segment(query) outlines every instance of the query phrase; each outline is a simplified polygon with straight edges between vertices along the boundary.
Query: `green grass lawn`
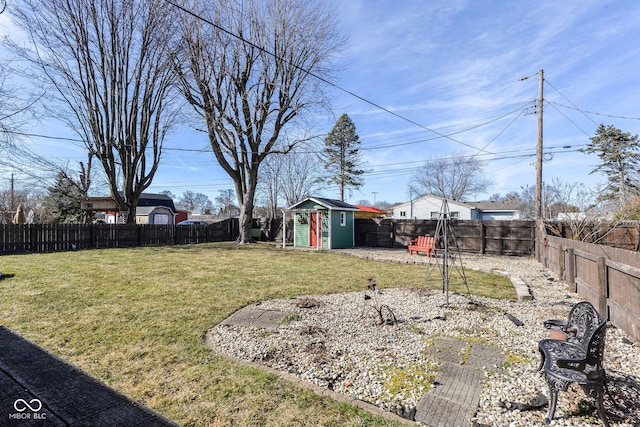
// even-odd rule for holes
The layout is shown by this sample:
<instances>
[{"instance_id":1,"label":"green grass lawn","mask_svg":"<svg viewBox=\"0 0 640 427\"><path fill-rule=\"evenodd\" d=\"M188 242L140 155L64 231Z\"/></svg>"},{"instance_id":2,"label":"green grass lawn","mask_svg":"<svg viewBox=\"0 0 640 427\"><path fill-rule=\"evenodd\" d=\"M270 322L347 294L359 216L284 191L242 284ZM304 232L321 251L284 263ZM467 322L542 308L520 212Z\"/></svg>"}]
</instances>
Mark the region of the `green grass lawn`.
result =
<instances>
[{"instance_id":1,"label":"green grass lawn","mask_svg":"<svg viewBox=\"0 0 640 427\"><path fill-rule=\"evenodd\" d=\"M204 345L203 338L206 331L243 306L260 300L301 295L364 290L367 277L375 276L379 288L422 286L427 267L366 260L325 252L282 250L266 244L240 246L225 243L166 247L93 250L74 252L1 256L0 269L7 277L0 281L0 322L69 361L113 387L185 426L260 425L394 425L385 419L296 387L274 375L240 365L216 356ZM474 294L513 299L515 294L507 278L467 270L467 279Z\"/></svg>"}]
</instances>

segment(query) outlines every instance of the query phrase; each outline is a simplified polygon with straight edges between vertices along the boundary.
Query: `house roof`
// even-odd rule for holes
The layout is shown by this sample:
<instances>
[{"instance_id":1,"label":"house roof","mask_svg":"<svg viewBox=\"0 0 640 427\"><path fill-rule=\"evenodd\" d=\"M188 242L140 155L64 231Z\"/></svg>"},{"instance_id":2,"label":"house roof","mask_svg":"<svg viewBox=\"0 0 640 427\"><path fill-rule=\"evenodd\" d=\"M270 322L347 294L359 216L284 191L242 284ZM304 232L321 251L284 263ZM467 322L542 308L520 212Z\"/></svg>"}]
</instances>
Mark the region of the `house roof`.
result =
<instances>
[{"instance_id":1,"label":"house roof","mask_svg":"<svg viewBox=\"0 0 640 427\"><path fill-rule=\"evenodd\" d=\"M342 210L356 211L359 209L352 205L342 201L334 199L330 199L317 197L308 197L293 205L288 208L290 210L295 210L299 206L309 201L319 204L329 209Z\"/></svg>"},{"instance_id":2,"label":"house roof","mask_svg":"<svg viewBox=\"0 0 640 427\"><path fill-rule=\"evenodd\" d=\"M518 210L518 209L515 203L508 201L480 201L478 202L473 202L474 206L479 209L486 212L495 211L514 211Z\"/></svg>"}]
</instances>

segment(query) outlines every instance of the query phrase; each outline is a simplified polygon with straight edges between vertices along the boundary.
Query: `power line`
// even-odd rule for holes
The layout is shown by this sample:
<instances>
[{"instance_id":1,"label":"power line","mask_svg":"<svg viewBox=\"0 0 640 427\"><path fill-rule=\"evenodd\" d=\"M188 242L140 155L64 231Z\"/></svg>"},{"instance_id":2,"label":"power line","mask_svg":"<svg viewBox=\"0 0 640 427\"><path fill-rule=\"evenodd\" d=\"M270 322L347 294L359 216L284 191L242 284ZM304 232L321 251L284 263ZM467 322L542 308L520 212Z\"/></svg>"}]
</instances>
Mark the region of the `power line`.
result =
<instances>
[{"instance_id":1,"label":"power line","mask_svg":"<svg viewBox=\"0 0 640 427\"><path fill-rule=\"evenodd\" d=\"M73 142L77 142L85 144L85 140L80 139L76 138L47 135L32 133L22 132L11 130L6 130L0 129L0 132L21 136L46 139L51 140L56 140ZM212 151L208 147L197 149L180 148L174 147L169 147L163 146L162 149L164 151L175 151L194 152L207 153ZM133 143L128 145L133 146ZM123 147L127 145L122 144Z\"/></svg>"},{"instance_id":2,"label":"power line","mask_svg":"<svg viewBox=\"0 0 640 427\"><path fill-rule=\"evenodd\" d=\"M449 136L467 132L496 122L516 112L520 112L509 124L507 128L517 119L524 115L527 105L531 103L528 101L517 108L492 119L476 125L446 134ZM362 147L361 150L365 151L409 145L435 140L440 138L438 137L434 137L430 138L422 139L412 141L378 145L371 147ZM488 152L484 149L507 129L506 128L502 131L480 150L485 152L487 154L499 154L494 152Z\"/></svg>"},{"instance_id":3,"label":"power line","mask_svg":"<svg viewBox=\"0 0 640 427\"><path fill-rule=\"evenodd\" d=\"M373 179L394 177L411 174L418 168L414 165L417 163L425 164L432 160L415 160L413 161L392 163L375 165L376 170L367 172L367 177ZM481 159L482 162L490 162L508 160L524 160L536 157L536 148L529 148L531 149L515 150L506 153L514 153L511 155L506 155L485 159ZM562 145L547 147L544 152L545 156L557 154L579 152L584 145ZM454 156L436 159L438 160L456 160L468 158L470 163L472 159L478 157L475 155L468 155L464 156ZM401 166L404 165L411 165L411 166L387 169L383 169L388 166Z\"/></svg>"},{"instance_id":4,"label":"power line","mask_svg":"<svg viewBox=\"0 0 640 427\"><path fill-rule=\"evenodd\" d=\"M613 115L602 113L594 112L582 109L575 106L568 106L557 102L547 101L550 104L554 104L561 107L578 111L586 115L593 115L611 118L617 119L630 120L640 120L640 117L635 117L623 116ZM596 121L590 120L594 123Z\"/></svg>"},{"instance_id":5,"label":"power line","mask_svg":"<svg viewBox=\"0 0 640 427\"><path fill-rule=\"evenodd\" d=\"M561 96L565 99L579 111L578 107L561 92L550 82L546 78L545 82L555 90ZM585 117L591 121L597 126L597 123L594 122L592 118L587 115L583 113L585 116Z\"/></svg>"},{"instance_id":6,"label":"power line","mask_svg":"<svg viewBox=\"0 0 640 427\"><path fill-rule=\"evenodd\" d=\"M590 136L587 132L582 129L579 125L572 120L566 115L561 111L552 103L547 102L547 104L552 106L556 111L564 117L571 123L579 130L583 133L588 137Z\"/></svg>"}]
</instances>

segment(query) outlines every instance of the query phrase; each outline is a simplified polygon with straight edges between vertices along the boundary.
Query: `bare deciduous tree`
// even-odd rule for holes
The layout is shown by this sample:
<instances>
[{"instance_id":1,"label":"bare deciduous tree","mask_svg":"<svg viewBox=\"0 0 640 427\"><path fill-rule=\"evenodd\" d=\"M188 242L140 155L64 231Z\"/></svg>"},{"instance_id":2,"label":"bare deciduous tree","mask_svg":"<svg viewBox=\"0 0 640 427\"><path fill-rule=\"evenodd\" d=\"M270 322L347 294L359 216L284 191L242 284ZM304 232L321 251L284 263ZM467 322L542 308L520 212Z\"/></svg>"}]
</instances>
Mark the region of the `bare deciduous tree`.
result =
<instances>
[{"instance_id":1,"label":"bare deciduous tree","mask_svg":"<svg viewBox=\"0 0 640 427\"><path fill-rule=\"evenodd\" d=\"M176 64L186 98L206 123L210 144L217 161L233 181L240 209L240 243L250 242L254 203L259 174L259 168L268 155L273 153L280 134L285 126L302 117L303 113L324 102L322 81L313 76L328 78L331 67L329 60L343 42L338 33L334 13L324 5L312 0L284 0L274 1L246 0L240 5L234 1L216 1L193 0L181 13L185 51L176 57Z\"/></svg>"},{"instance_id":2,"label":"bare deciduous tree","mask_svg":"<svg viewBox=\"0 0 640 427\"><path fill-rule=\"evenodd\" d=\"M16 136L16 132L23 122L25 114L32 103L27 100L21 100L18 94L19 88L13 85L10 79L11 71L6 61L0 61L0 153L10 150L13 147Z\"/></svg>"},{"instance_id":3,"label":"bare deciduous tree","mask_svg":"<svg viewBox=\"0 0 640 427\"><path fill-rule=\"evenodd\" d=\"M295 152L288 156L284 162L281 175L282 181L281 194L286 206L290 206L300 201L305 197L310 196L315 192L319 190L321 185L320 178L321 171L318 167L317 158L314 154L299 152Z\"/></svg>"},{"instance_id":4,"label":"bare deciduous tree","mask_svg":"<svg viewBox=\"0 0 640 427\"><path fill-rule=\"evenodd\" d=\"M318 166L317 155L306 151L302 148L293 150L286 154L276 154L269 156L262 166L260 176L260 190L269 208L269 213L272 217L279 216L278 207L280 202L286 207L290 206L311 195L320 188L321 170Z\"/></svg>"},{"instance_id":5,"label":"bare deciduous tree","mask_svg":"<svg viewBox=\"0 0 640 427\"><path fill-rule=\"evenodd\" d=\"M452 200L461 201L474 194L485 192L490 183L483 174L483 163L475 157L466 155L462 153L454 153L450 156L432 159L416 170L411 181L410 190L418 194L432 194L444 197Z\"/></svg>"},{"instance_id":6,"label":"bare deciduous tree","mask_svg":"<svg viewBox=\"0 0 640 427\"><path fill-rule=\"evenodd\" d=\"M10 60L0 60L0 167L5 167L9 170L18 172L23 167L28 171L31 158L30 154L22 142L22 135L27 124L38 117L35 105L42 96L41 91L39 94L20 86L15 77L17 71L11 67Z\"/></svg>"},{"instance_id":7,"label":"bare deciduous tree","mask_svg":"<svg viewBox=\"0 0 640 427\"><path fill-rule=\"evenodd\" d=\"M162 151L162 143L174 119L170 92L175 78L171 65L170 56L166 54L166 38L171 32L170 20L163 3L152 0L113 1L109 0L24 0L16 5L12 13L17 24L27 32L33 43L31 47L14 46L15 50L31 61L43 82L53 87L55 96L49 110L78 133L85 143L90 156L94 155L101 163L109 182L110 191L120 209L129 211L127 222L135 222L135 209L140 195L151 183L158 166Z\"/></svg>"},{"instance_id":8,"label":"bare deciduous tree","mask_svg":"<svg viewBox=\"0 0 640 427\"><path fill-rule=\"evenodd\" d=\"M197 193L190 190L186 190L178 202L182 207L186 208L189 212L193 212L197 210L204 214L208 213L213 209L213 205L208 196L202 193Z\"/></svg>"}]
</instances>

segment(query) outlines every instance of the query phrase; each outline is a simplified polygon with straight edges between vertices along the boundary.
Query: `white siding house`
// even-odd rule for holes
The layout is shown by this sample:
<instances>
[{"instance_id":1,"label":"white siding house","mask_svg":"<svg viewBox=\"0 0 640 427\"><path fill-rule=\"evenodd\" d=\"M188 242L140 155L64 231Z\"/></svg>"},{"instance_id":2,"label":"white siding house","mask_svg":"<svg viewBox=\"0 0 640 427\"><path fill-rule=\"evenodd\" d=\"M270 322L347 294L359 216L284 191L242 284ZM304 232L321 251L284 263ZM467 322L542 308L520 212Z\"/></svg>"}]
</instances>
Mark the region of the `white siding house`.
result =
<instances>
[{"instance_id":1,"label":"white siding house","mask_svg":"<svg viewBox=\"0 0 640 427\"><path fill-rule=\"evenodd\" d=\"M413 200L392 206L390 217L396 219L439 219L444 199L443 197L432 195L425 195ZM448 200L448 206L452 219L479 219L477 209L467 203Z\"/></svg>"},{"instance_id":2,"label":"white siding house","mask_svg":"<svg viewBox=\"0 0 640 427\"><path fill-rule=\"evenodd\" d=\"M513 220L520 219L520 214L518 210L507 202L460 202L451 200L447 200L450 214L452 219L469 220ZM401 203L393 206L389 212L389 217L395 219L411 219L438 220L442 207L444 198L436 195L425 195L407 202Z\"/></svg>"}]
</instances>

